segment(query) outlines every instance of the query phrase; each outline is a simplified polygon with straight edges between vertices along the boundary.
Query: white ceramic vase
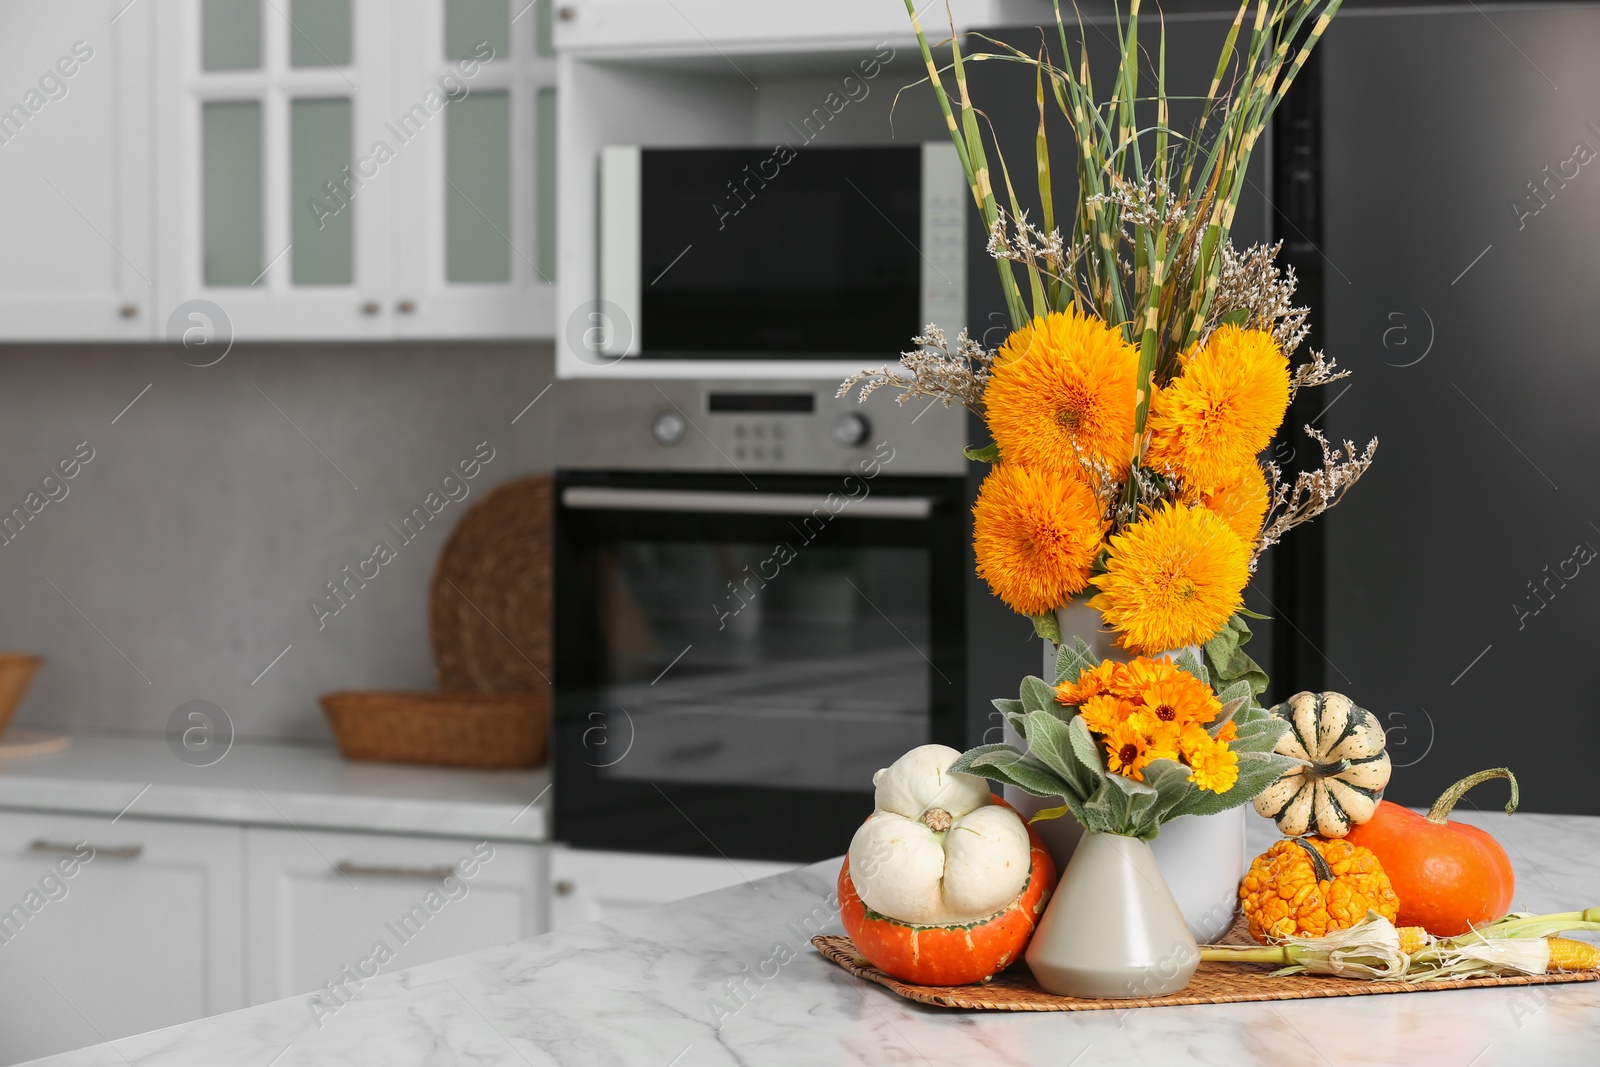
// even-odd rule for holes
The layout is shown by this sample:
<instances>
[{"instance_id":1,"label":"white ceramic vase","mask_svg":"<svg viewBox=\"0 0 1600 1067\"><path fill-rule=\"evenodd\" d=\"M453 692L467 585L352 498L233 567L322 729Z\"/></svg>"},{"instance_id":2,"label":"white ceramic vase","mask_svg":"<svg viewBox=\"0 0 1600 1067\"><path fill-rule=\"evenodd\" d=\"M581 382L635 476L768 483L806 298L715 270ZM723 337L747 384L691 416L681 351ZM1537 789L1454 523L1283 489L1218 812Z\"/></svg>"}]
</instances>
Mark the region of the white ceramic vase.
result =
<instances>
[{"instance_id":1,"label":"white ceramic vase","mask_svg":"<svg viewBox=\"0 0 1600 1067\"><path fill-rule=\"evenodd\" d=\"M1148 843L1108 833L1085 834L1066 868L1024 956L1038 984L1052 993L1074 997L1127 999L1170 995L1186 987L1200 960L1197 946Z\"/></svg>"},{"instance_id":2,"label":"white ceramic vase","mask_svg":"<svg viewBox=\"0 0 1600 1067\"><path fill-rule=\"evenodd\" d=\"M1233 926L1238 907L1237 888L1247 868L1245 833L1248 804L1216 815L1180 817L1164 825L1151 848L1168 887L1194 939L1202 944L1217 941ZM1103 630L1100 613L1079 600L1056 612L1064 640L1081 637L1097 657L1128 661L1135 657L1113 644L1114 634ZM1069 816L1034 824L1059 869L1065 872L1084 832L1076 820ZM1036 797L1007 785L1002 794L1026 819L1040 809L1056 805L1053 799ZM1043 677L1054 681L1056 646L1045 640ZM1021 738L1006 726L1005 742L1021 747Z\"/></svg>"}]
</instances>

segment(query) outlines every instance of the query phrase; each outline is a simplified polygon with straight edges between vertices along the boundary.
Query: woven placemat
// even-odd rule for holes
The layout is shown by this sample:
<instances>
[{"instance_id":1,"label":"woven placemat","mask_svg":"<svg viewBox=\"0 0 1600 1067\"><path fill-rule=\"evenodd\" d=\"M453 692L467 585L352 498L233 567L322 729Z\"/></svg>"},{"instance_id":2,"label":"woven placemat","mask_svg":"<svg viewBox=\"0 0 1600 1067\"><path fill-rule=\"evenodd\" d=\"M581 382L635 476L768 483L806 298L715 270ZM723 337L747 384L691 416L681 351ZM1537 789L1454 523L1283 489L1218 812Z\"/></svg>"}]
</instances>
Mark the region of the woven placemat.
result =
<instances>
[{"instance_id":1,"label":"woven placemat","mask_svg":"<svg viewBox=\"0 0 1600 1067\"><path fill-rule=\"evenodd\" d=\"M1009 1011L1090 1011L1148 1007L1304 999L1488 987L1594 981L1600 972L1575 972L1536 976L1494 977L1422 982L1369 981L1306 975L1272 977L1270 965L1202 962L1188 985L1181 992L1164 997L1119 999L1087 999L1053 995L1040 988L1025 965L1016 965L982 984L952 987L915 986L889 976L858 955L852 941L846 936L818 935L811 941L823 956L854 975L881 985L907 1000L941 1007Z\"/></svg>"},{"instance_id":2,"label":"woven placemat","mask_svg":"<svg viewBox=\"0 0 1600 1067\"><path fill-rule=\"evenodd\" d=\"M430 586L430 635L440 689L495 693L548 692L552 670L552 585L551 478L539 475L498 486L462 516L441 551Z\"/></svg>"}]
</instances>

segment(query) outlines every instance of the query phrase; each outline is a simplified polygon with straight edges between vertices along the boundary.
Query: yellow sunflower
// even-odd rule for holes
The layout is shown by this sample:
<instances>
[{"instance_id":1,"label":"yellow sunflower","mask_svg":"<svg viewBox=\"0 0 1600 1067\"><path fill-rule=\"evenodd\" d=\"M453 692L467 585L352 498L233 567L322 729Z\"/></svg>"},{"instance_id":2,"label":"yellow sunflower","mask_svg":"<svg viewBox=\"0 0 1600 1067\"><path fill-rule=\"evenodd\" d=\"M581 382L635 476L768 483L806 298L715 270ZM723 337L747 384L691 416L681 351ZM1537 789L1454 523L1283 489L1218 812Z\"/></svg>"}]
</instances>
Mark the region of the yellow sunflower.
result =
<instances>
[{"instance_id":1,"label":"yellow sunflower","mask_svg":"<svg viewBox=\"0 0 1600 1067\"><path fill-rule=\"evenodd\" d=\"M1258 463L1251 459L1233 477L1214 490L1199 494L1199 500L1205 507L1219 515L1246 544L1253 547L1260 533L1268 505L1269 490L1265 476Z\"/></svg>"},{"instance_id":2,"label":"yellow sunflower","mask_svg":"<svg viewBox=\"0 0 1600 1067\"><path fill-rule=\"evenodd\" d=\"M1121 331L1071 309L1041 317L1010 335L998 352L984 399L988 426L1006 461L1083 475L1079 456L1102 464L1118 475L1127 471L1133 456L1138 351L1124 340Z\"/></svg>"},{"instance_id":3,"label":"yellow sunflower","mask_svg":"<svg viewBox=\"0 0 1600 1067\"><path fill-rule=\"evenodd\" d=\"M1035 616L1055 609L1087 586L1091 565L1099 552L1104 525L1098 501L1083 481L1052 471L1026 468L1014 462L995 465L984 481L974 507L974 543L977 573L1006 604L1019 613Z\"/></svg>"},{"instance_id":4,"label":"yellow sunflower","mask_svg":"<svg viewBox=\"0 0 1600 1067\"><path fill-rule=\"evenodd\" d=\"M1158 469L1171 469L1193 486L1204 491L1219 488L1269 443L1285 415L1289 398L1288 361L1271 335L1264 331L1222 326L1186 361L1182 374L1154 395L1148 421L1152 436L1145 462Z\"/></svg>"},{"instance_id":5,"label":"yellow sunflower","mask_svg":"<svg viewBox=\"0 0 1600 1067\"><path fill-rule=\"evenodd\" d=\"M1202 789L1221 794L1232 788L1238 780L1238 755L1225 744L1208 738L1209 743L1199 748L1188 759L1192 772L1188 779Z\"/></svg>"},{"instance_id":6,"label":"yellow sunflower","mask_svg":"<svg viewBox=\"0 0 1600 1067\"><path fill-rule=\"evenodd\" d=\"M1137 729L1127 724L1120 724L1112 729L1104 739L1108 757L1107 765L1109 771L1139 781L1143 780L1142 770L1156 757L1150 750L1149 742Z\"/></svg>"},{"instance_id":7,"label":"yellow sunflower","mask_svg":"<svg viewBox=\"0 0 1600 1067\"><path fill-rule=\"evenodd\" d=\"M1211 638L1242 605L1242 591L1248 581L1250 550L1219 516L1206 509L1164 504L1111 538L1105 573L1090 579L1100 591L1089 603L1101 611L1108 625L1121 632L1120 644L1138 653L1152 654L1206 641Z\"/></svg>"}]
</instances>

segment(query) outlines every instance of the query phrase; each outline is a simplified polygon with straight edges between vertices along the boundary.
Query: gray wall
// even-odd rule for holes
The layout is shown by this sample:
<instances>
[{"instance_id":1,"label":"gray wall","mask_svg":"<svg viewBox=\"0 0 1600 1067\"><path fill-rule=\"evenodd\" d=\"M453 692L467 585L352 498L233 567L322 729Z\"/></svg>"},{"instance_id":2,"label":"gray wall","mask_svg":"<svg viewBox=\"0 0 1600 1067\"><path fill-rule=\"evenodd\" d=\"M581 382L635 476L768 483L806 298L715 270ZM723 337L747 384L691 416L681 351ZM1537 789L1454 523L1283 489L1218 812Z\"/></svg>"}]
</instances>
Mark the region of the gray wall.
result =
<instances>
[{"instance_id":1,"label":"gray wall","mask_svg":"<svg viewBox=\"0 0 1600 1067\"><path fill-rule=\"evenodd\" d=\"M548 345L238 346L214 367L182 364L165 346L0 346L0 513L44 499L39 481L85 440L95 455L70 481L45 484L56 497L0 547L0 649L41 653L47 661L15 722L57 728L161 733L177 705L199 698L226 708L240 737L326 738L317 694L346 687L431 687L434 675L427 634L427 584L448 529L493 485L549 467L554 390L512 425L512 420L553 378ZM484 440L496 450L461 503L449 503L409 545L388 531ZM320 629L307 603L345 567L368 557L379 538L396 547L399 556ZM252 681L290 644L293 648L253 686Z\"/></svg>"}]
</instances>

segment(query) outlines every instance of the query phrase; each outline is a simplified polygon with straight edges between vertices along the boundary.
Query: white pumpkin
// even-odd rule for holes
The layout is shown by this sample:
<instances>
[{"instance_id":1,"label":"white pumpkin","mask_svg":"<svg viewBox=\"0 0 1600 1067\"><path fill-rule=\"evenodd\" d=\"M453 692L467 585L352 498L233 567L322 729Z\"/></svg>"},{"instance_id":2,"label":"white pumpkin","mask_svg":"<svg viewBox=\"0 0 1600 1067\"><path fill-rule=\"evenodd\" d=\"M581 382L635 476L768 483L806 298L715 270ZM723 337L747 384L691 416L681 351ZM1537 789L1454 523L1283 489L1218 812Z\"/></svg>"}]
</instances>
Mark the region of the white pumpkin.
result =
<instances>
[{"instance_id":1,"label":"white pumpkin","mask_svg":"<svg viewBox=\"0 0 1600 1067\"><path fill-rule=\"evenodd\" d=\"M855 833L849 852L849 872L862 901L871 911L901 922L920 925L947 925L969 922L995 914L1013 901L1023 889L1029 875L1031 846L1026 826L1015 811L993 803L987 782L980 777L947 770L961 753L944 745L924 745L912 750L874 776L875 812Z\"/></svg>"}]
</instances>

